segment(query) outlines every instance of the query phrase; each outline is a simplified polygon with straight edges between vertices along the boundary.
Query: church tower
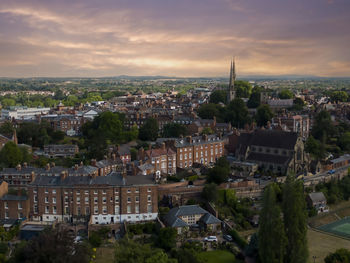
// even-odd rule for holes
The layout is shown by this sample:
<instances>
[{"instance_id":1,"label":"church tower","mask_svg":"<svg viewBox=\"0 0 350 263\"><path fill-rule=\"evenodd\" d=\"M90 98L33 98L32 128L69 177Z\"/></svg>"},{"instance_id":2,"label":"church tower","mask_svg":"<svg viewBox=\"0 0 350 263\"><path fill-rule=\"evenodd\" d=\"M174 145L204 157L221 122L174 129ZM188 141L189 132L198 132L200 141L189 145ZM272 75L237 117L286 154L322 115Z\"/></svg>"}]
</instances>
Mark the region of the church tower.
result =
<instances>
[{"instance_id":1,"label":"church tower","mask_svg":"<svg viewBox=\"0 0 350 263\"><path fill-rule=\"evenodd\" d=\"M235 88L234 86L236 77L235 68L235 61L234 58L231 62L230 75L229 85L227 99L227 103L230 103L235 97Z\"/></svg>"}]
</instances>

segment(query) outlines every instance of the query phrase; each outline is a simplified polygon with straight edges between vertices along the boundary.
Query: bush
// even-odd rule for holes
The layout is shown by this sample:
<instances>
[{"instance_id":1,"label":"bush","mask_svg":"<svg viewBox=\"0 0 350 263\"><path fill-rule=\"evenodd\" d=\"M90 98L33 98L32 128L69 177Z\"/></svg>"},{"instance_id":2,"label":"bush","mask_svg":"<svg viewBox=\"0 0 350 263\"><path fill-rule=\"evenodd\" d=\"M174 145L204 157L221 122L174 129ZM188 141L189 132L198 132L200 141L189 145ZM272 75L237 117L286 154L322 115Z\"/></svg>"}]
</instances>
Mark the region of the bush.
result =
<instances>
[{"instance_id":1,"label":"bush","mask_svg":"<svg viewBox=\"0 0 350 263\"><path fill-rule=\"evenodd\" d=\"M102 238L100 236L97 232L92 232L89 237L89 241L90 243L93 247L97 247L101 246L102 242Z\"/></svg>"},{"instance_id":2,"label":"bush","mask_svg":"<svg viewBox=\"0 0 350 263\"><path fill-rule=\"evenodd\" d=\"M229 232L232 237L234 241L241 249L246 249L244 248L248 245L246 240L241 237L235 229L233 229L230 231Z\"/></svg>"}]
</instances>

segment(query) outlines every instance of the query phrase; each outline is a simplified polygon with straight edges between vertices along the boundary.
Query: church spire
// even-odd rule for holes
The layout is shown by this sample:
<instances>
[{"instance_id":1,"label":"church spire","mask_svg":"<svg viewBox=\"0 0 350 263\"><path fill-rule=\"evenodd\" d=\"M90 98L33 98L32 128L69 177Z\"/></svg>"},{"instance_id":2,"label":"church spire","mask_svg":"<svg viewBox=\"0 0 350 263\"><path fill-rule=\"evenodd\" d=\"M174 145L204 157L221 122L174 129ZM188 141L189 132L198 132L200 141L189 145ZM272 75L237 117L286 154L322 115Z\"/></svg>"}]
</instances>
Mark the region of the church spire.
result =
<instances>
[{"instance_id":1,"label":"church spire","mask_svg":"<svg viewBox=\"0 0 350 263\"><path fill-rule=\"evenodd\" d=\"M235 66L235 59L234 57L231 61L230 74L229 86L228 90L227 103L228 103L234 99L235 95L235 90L234 86L236 77Z\"/></svg>"}]
</instances>

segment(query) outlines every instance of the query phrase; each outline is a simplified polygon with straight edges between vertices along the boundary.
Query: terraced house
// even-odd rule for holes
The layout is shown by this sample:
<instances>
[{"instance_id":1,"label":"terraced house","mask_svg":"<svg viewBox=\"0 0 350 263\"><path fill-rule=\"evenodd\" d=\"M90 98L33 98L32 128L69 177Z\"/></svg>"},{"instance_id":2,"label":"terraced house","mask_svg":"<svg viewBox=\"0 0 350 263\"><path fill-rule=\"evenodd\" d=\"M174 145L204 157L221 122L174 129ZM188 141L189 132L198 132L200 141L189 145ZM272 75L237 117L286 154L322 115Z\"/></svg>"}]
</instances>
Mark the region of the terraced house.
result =
<instances>
[{"instance_id":1,"label":"terraced house","mask_svg":"<svg viewBox=\"0 0 350 263\"><path fill-rule=\"evenodd\" d=\"M125 221L132 222L137 222L153 220L157 218L158 210L157 186L154 182L152 176L124 176L118 173L113 172L106 176L76 176L72 177L64 174L58 177L41 176L37 176L33 182L28 186L28 194L30 202L30 219L34 221L43 221L50 222L55 221L62 222L89 222L92 224L113 224Z\"/></svg>"}]
</instances>

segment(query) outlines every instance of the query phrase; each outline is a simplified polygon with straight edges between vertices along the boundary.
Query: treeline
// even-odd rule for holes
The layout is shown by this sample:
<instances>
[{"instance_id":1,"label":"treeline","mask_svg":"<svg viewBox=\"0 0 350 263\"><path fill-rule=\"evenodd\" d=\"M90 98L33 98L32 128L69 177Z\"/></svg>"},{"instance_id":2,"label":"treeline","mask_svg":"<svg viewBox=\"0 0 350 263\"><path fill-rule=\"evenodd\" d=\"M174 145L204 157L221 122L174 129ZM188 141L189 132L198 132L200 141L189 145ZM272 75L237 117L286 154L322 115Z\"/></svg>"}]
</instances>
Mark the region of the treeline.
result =
<instances>
[{"instance_id":1,"label":"treeline","mask_svg":"<svg viewBox=\"0 0 350 263\"><path fill-rule=\"evenodd\" d=\"M294 176L289 175L284 185L281 189L275 184L271 184L265 189L263 198L262 209L260 214L258 235L255 249L250 248L249 251L263 263L279 263L283 262L288 263L306 263L308 259L307 230L307 213L302 182L295 180Z\"/></svg>"},{"instance_id":2,"label":"treeline","mask_svg":"<svg viewBox=\"0 0 350 263\"><path fill-rule=\"evenodd\" d=\"M350 196L350 176L347 176L340 180L335 179L328 182L322 183L317 184L315 188L317 192L323 192L327 200L328 205L329 204L335 204L341 201L345 200L349 200Z\"/></svg>"}]
</instances>

